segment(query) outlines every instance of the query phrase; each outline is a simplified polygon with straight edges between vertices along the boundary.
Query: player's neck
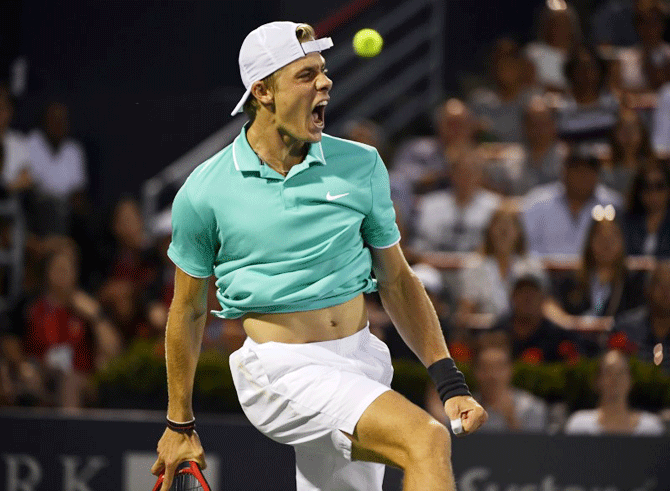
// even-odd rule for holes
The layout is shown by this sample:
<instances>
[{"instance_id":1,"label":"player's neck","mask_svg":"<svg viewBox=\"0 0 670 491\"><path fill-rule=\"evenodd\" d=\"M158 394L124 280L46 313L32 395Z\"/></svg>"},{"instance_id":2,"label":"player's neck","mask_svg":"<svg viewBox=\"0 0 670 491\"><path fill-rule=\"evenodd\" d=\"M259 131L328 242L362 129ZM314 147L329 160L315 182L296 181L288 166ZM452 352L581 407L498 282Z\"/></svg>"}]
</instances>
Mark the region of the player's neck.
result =
<instances>
[{"instance_id":1,"label":"player's neck","mask_svg":"<svg viewBox=\"0 0 670 491\"><path fill-rule=\"evenodd\" d=\"M309 148L309 143L296 140L287 135L283 134L273 125L263 121L255 121L247 130L247 139L251 147L261 160L269 164L277 170L285 174L295 165L302 162Z\"/></svg>"}]
</instances>

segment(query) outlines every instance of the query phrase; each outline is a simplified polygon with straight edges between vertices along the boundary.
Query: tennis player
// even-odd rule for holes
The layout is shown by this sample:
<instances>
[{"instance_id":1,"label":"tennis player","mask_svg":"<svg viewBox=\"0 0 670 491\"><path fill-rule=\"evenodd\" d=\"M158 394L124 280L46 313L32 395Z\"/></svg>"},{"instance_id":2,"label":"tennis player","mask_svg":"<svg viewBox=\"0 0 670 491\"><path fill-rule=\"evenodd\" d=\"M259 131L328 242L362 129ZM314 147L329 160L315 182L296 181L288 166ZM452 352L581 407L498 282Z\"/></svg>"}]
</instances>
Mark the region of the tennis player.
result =
<instances>
[{"instance_id":1,"label":"tennis player","mask_svg":"<svg viewBox=\"0 0 670 491\"><path fill-rule=\"evenodd\" d=\"M195 169L177 194L172 208L173 234L168 254L178 267L165 338L169 396L167 428L158 444L158 458L151 471L156 474L165 469L164 491L170 487L170 477L180 461L193 460L205 464L192 409L192 391L205 320L208 277L215 274L221 318L242 318L247 338L242 348L230 355L230 366L241 406L251 423L269 438L295 447L297 490L381 490L384 464L404 469L404 490L454 490L455 486L450 460L450 432L424 411L390 388L392 366L387 346L369 332L363 294L378 289L384 305L404 340L429 370L444 403L447 416L469 434L485 422L487 414L473 398L449 355L436 314L422 285L408 265L401 251L385 166L374 148L323 134L324 116L332 85L321 52L332 46L331 38L316 39L310 25L274 21L251 32L243 42L239 56L240 73L247 90L232 114L244 110L250 119L234 142Z\"/></svg>"}]
</instances>

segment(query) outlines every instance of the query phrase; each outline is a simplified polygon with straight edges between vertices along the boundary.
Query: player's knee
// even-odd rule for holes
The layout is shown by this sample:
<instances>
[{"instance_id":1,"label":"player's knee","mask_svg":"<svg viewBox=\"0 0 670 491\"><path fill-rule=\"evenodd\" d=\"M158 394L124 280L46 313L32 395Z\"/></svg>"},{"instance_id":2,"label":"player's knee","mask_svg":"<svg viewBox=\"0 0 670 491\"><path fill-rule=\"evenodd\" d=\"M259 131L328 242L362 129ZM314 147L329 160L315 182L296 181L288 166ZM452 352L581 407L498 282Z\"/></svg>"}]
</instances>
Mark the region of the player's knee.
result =
<instances>
[{"instance_id":1,"label":"player's knee","mask_svg":"<svg viewBox=\"0 0 670 491\"><path fill-rule=\"evenodd\" d=\"M417 434L411 445L409 455L411 461L417 463L426 463L430 462L434 464L439 465L448 463L451 457L451 445L450 434L446 427L435 420L432 420L421 429Z\"/></svg>"}]
</instances>

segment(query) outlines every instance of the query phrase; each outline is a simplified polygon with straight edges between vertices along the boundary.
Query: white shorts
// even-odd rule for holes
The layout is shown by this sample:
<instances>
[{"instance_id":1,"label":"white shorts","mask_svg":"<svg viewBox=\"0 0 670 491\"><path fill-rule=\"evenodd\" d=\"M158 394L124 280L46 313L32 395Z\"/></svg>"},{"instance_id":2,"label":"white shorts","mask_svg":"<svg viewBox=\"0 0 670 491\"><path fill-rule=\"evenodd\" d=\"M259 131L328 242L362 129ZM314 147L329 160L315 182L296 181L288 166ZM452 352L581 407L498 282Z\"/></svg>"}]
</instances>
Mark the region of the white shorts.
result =
<instances>
[{"instance_id":1,"label":"white shorts","mask_svg":"<svg viewBox=\"0 0 670 491\"><path fill-rule=\"evenodd\" d=\"M353 335L339 340L301 344L291 344L272 342L259 344L247 338L242 347L229 357L233 379L241 406L251 423L265 435L278 442L294 446L296 453L296 469L297 491L328 491L381 490L384 470L384 465L351 460L351 442L342 432L352 434L359 419L368 406L380 395L389 390L393 372L389 351L386 345L369 331L368 326Z\"/></svg>"}]
</instances>

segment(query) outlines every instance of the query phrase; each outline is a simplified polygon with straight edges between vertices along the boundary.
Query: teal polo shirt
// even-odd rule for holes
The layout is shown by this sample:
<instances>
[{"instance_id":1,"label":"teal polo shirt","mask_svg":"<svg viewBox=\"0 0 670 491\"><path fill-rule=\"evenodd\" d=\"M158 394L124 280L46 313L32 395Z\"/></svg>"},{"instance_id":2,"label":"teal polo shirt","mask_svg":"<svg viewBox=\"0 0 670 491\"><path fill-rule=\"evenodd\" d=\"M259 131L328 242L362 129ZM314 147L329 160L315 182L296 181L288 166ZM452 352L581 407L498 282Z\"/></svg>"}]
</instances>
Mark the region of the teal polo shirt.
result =
<instances>
[{"instance_id":1,"label":"teal polo shirt","mask_svg":"<svg viewBox=\"0 0 670 491\"><path fill-rule=\"evenodd\" d=\"M214 314L224 318L237 318L249 312L270 313L313 310L344 303L361 293L375 291L376 284L371 275L371 254L366 245L376 248L392 247L401 239L396 223L386 167L373 147L325 135L320 143L312 143L303 162L293 167L285 178L260 160L247 142L245 126L234 142L195 169L178 192L172 206L172 240L167 254L179 268L193 277L216 276L217 297L222 308Z\"/></svg>"}]
</instances>

